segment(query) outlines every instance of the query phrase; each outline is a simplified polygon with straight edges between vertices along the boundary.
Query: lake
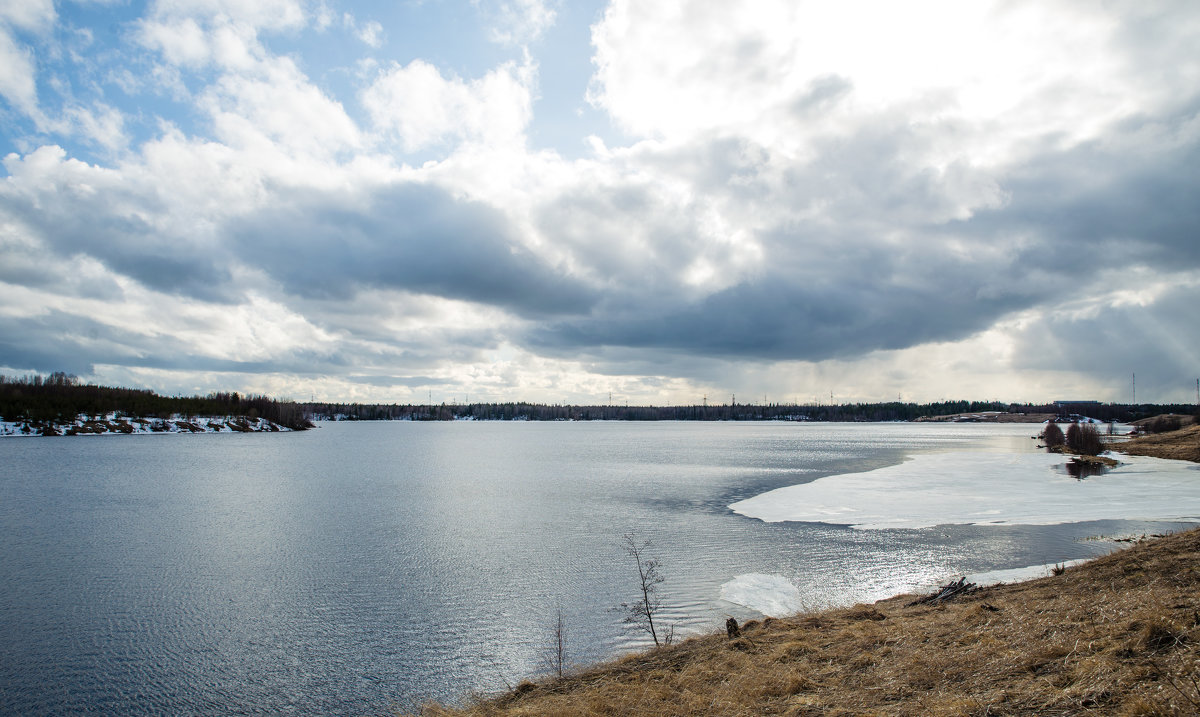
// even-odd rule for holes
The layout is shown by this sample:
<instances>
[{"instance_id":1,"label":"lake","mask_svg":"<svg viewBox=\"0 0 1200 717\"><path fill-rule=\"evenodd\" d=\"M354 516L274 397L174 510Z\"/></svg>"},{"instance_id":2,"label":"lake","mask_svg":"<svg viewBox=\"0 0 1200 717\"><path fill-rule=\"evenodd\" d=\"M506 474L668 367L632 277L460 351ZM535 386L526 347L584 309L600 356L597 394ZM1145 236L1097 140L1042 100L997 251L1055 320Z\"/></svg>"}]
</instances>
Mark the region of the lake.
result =
<instances>
[{"instance_id":1,"label":"lake","mask_svg":"<svg viewBox=\"0 0 1200 717\"><path fill-rule=\"evenodd\" d=\"M284 434L110 436L0 439L0 711L7 713L372 714L502 689L545 671L553 622L562 611L570 661L587 663L647 644L613 608L636 598L636 567L620 546L627 532L651 543L648 554L661 562L664 619L683 633L716 629L729 614L743 621L761 613L722 598L722 588L741 576L762 575L793 588L793 604L803 608L867 601L936 584L954 575L1091 557L1113 548L1092 536L1171 529L1176 523L1107 520L1059 525L942 525L930 528L865 530L813 522L766 522L732 512L729 505L778 488L901 464L907 456L968 450L995 453L1033 451L1036 426L959 424L323 422L313 431ZM906 491L902 481L878 492L881 506Z\"/></svg>"}]
</instances>

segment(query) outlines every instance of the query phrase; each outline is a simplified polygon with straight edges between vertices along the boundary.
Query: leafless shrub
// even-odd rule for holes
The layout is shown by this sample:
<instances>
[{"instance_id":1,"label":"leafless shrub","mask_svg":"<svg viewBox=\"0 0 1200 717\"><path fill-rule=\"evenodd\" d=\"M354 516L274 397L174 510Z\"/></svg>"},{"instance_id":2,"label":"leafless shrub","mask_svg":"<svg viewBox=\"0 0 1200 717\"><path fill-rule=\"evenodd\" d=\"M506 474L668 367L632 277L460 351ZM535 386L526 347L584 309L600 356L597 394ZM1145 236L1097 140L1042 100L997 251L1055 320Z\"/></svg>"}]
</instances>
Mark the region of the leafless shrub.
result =
<instances>
[{"instance_id":1,"label":"leafless shrub","mask_svg":"<svg viewBox=\"0 0 1200 717\"><path fill-rule=\"evenodd\" d=\"M1046 425L1042 435L1043 441L1047 448L1056 448L1063 445L1065 441L1064 435L1061 429L1056 423L1051 422Z\"/></svg>"},{"instance_id":2,"label":"leafless shrub","mask_svg":"<svg viewBox=\"0 0 1200 717\"><path fill-rule=\"evenodd\" d=\"M1099 433L1094 425L1073 423L1068 429L1065 435L1066 443L1068 450L1079 455L1097 455L1103 451L1103 447Z\"/></svg>"}]
</instances>

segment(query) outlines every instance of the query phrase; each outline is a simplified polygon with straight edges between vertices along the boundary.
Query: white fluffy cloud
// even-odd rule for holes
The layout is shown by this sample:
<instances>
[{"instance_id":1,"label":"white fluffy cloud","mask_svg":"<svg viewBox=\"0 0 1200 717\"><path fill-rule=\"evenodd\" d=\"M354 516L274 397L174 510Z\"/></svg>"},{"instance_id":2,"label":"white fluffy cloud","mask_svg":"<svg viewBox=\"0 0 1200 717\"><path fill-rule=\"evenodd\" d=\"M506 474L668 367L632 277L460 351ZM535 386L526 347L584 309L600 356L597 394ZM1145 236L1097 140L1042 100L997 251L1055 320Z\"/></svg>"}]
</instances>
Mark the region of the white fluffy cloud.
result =
<instances>
[{"instance_id":1,"label":"white fluffy cloud","mask_svg":"<svg viewBox=\"0 0 1200 717\"><path fill-rule=\"evenodd\" d=\"M31 114L36 111L37 97L35 78L35 69L32 55L27 49L20 46L4 28L0 25L0 93L13 105L27 114Z\"/></svg>"},{"instance_id":2,"label":"white fluffy cloud","mask_svg":"<svg viewBox=\"0 0 1200 717\"><path fill-rule=\"evenodd\" d=\"M13 27L29 31L44 31L52 25L57 16L53 0L8 0L0 4L0 21Z\"/></svg>"},{"instance_id":3,"label":"white fluffy cloud","mask_svg":"<svg viewBox=\"0 0 1200 717\"><path fill-rule=\"evenodd\" d=\"M17 31L45 33L55 21L56 14L52 0L8 1L0 4L0 94L19 110L30 116L37 115L36 65L32 51L17 40L13 33Z\"/></svg>"},{"instance_id":4,"label":"white fluffy cloud","mask_svg":"<svg viewBox=\"0 0 1200 717\"><path fill-rule=\"evenodd\" d=\"M1059 142L1092 140L1104 128L1162 98L1165 87L1132 64L1118 33L1133 5L1117 4L1117 10L1086 3L963 3L950 0L912 3L847 2L834 5L764 0L749 7L684 0L648 4L616 0L594 30L597 70L589 98L637 135L675 139L707 132L735 133L802 156L813 136L842 135L882 115L902 115L912 126L926 128L937 137L921 159L941 168L955 161L990 164L1007 162L1022 152L1025 143L1056 135Z\"/></svg>"},{"instance_id":5,"label":"white fluffy cloud","mask_svg":"<svg viewBox=\"0 0 1200 717\"><path fill-rule=\"evenodd\" d=\"M419 59L404 66L394 65L384 70L362 94L362 102L376 128L397 137L406 151L416 151L448 141L461 141L491 145L523 144L524 133L531 116L531 89L533 70L529 65L506 64L477 79L467 81L455 76L446 77L434 66Z\"/></svg>"},{"instance_id":6,"label":"white fluffy cloud","mask_svg":"<svg viewBox=\"0 0 1200 717\"><path fill-rule=\"evenodd\" d=\"M554 24L556 13L552 3L546 0L507 0L498 3L492 11L495 16L495 24L491 32L492 39L497 42L509 45L524 45L535 40Z\"/></svg>"}]
</instances>

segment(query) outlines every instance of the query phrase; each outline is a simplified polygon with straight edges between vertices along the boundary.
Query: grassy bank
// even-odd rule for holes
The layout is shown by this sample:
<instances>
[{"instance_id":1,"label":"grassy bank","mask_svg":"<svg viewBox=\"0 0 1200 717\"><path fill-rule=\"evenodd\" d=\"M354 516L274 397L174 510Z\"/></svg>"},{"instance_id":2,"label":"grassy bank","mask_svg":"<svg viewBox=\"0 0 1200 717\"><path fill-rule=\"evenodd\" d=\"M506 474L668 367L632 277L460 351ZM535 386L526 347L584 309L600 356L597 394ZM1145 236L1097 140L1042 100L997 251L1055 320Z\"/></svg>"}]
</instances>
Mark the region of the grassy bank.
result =
<instances>
[{"instance_id":1,"label":"grassy bank","mask_svg":"<svg viewBox=\"0 0 1200 717\"><path fill-rule=\"evenodd\" d=\"M477 702L460 711L429 705L426 715L765 715L980 715L1039 714L1183 715L1200 713L1200 530L1150 540L1040 580L985 588L937 605L913 605L913 596L900 596L877 603L746 625L740 638L712 634L594 667L564 678L523 684L509 694Z\"/></svg>"},{"instance_id":2,"label":"grassy bank","mask_svg":"<svg viewBox=\"0 0 1200 717\"><path fill-rule=\"evenodd\" d=\"M1200 425L1190 425L1178 430L1142 436L1123 443L1112 445L1112 450L1128 454L1200 462Z\"/></svg>"}]
</instances>

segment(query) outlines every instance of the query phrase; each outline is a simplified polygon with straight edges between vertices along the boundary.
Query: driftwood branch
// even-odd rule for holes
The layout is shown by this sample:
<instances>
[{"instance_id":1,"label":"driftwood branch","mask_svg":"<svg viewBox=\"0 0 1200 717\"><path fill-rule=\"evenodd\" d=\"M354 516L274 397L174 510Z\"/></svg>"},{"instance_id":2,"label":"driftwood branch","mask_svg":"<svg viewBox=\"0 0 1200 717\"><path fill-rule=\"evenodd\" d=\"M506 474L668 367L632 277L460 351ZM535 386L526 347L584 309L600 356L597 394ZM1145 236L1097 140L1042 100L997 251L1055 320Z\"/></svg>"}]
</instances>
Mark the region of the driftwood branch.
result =
<instances>
[{"instance_id":1,"label":"driftwood branch","mask_svg":"<svg viewBox=\"0 0 1200 717\"><path fill-rule=\"evenodd\" d=\"M976 584L966 582L965 576L956 581L952 581L943 587L939 588L937 592L921 597L911 602L906 606L912 606L924 604L938 604L959 596L971 594L979 589Z\"/></svg>"}]
</instances>

